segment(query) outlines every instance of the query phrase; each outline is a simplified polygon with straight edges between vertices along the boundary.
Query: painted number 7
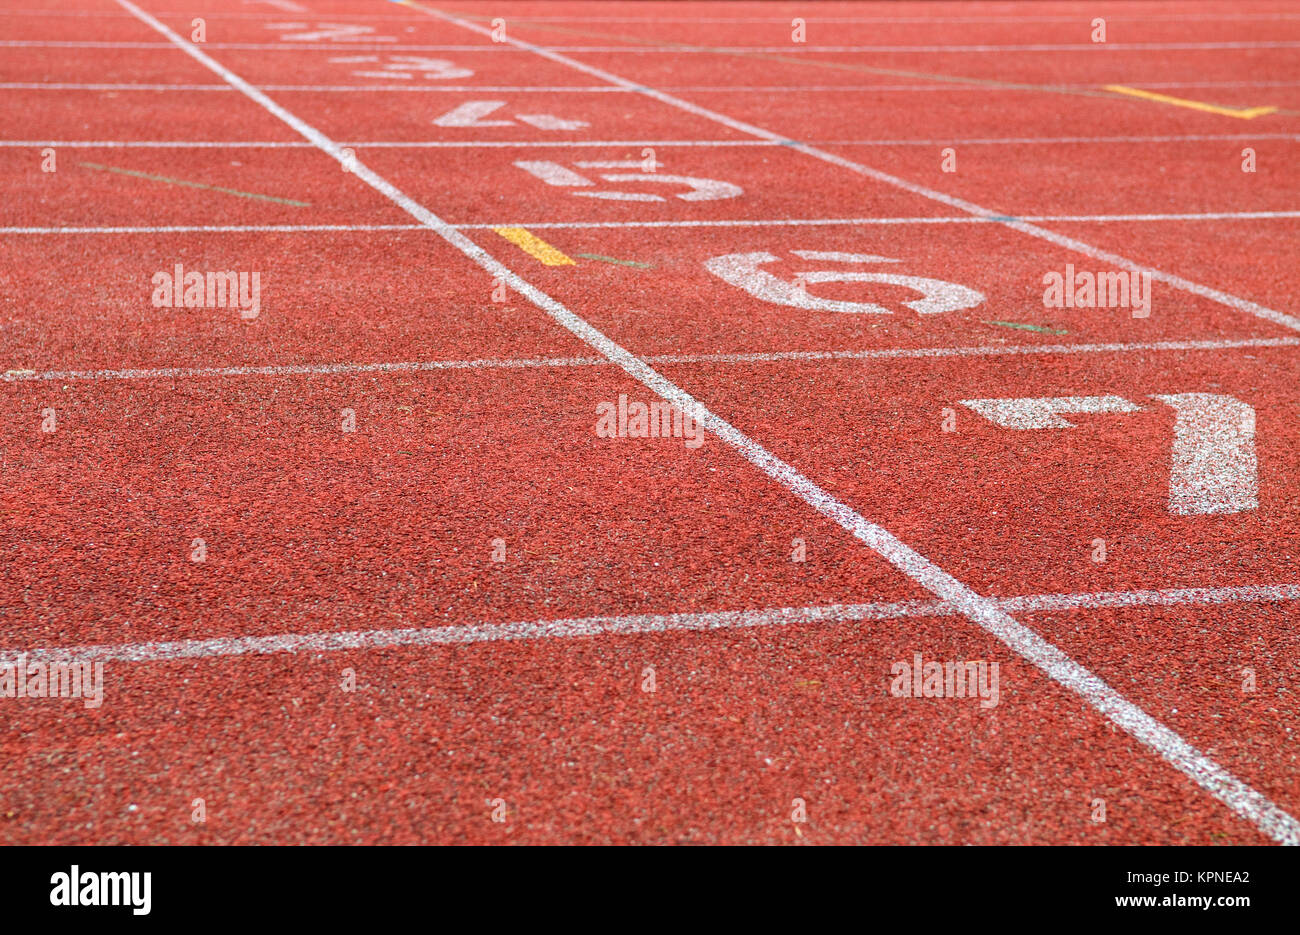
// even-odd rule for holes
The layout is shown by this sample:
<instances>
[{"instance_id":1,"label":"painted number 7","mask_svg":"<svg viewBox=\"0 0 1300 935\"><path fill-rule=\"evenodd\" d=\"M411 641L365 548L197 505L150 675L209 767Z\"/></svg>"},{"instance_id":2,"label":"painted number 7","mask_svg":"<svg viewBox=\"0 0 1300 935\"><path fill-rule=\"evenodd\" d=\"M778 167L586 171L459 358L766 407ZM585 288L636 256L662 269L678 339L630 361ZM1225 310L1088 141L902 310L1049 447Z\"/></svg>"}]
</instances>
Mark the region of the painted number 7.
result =
<instances>
[{"instance_id":1,"label":"painted number 7","mask_svg":"<svg viewBox=\"0 0 1300 935\"><path fill-rule=\"evenodd\" d=\"M1251 406L1230 396L1202 393L1151 396L1175 409L1175 416L1168 512L1183 515L1236 513L1258 509L1257 461L1255 447L1255 412ZM1125 413L1139 411L1141 407L1121 397L1111 396L999 399L968 399L960 402L1000 427L1018 430L1073 428L1062 414Z\"/></svg>"}]
</instances>

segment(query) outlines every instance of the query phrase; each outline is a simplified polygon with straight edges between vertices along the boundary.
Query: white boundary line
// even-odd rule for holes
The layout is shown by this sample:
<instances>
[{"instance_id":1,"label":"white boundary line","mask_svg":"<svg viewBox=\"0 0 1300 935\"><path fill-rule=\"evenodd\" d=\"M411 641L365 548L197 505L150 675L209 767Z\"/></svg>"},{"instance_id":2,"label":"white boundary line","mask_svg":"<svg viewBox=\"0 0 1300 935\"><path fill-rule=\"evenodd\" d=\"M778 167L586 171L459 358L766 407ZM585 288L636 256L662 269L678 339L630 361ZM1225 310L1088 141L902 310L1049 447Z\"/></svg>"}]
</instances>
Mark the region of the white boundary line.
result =
<instances>
[{"instance_id":1,"label":"white boundary line","mask_svg":"<svg viewBox=\"0 0 1300 935\"><path fill-rule=\"evenodd\" d=\"M661 86L660 90L674 92L805 93L969 91L991 93L1011 91L1098 91L1099 84L999 85L959 84L937 78L929 84L892 85L886 84L852 85L835 85L709 86L705 85ZM631 93L630 89L607 86L514 86L414 85L387 84L362 86L344 85L261 85L262 90L269 92L345 92L522 93ZM217 84L188 85L180 84L29 82L0 82L0 90L112 91L195 91L232 92L230 86ZM1109 83L1140 87L1145 90L1203 88L1267 88L1300 86L1298 81L1238 81L1234 82L1190 81L1150 82L1117 80Z\"/></svg>"},{"instance_id":2,"label":"white boundary line","mask_svg":"<svg viewBox=\"0 0 1300 935\"><path fill-rule=\"evenodd\" d=\"M753 610L627 615L446 626L282 634L254 637L227 637L150 642L0 650L0 667L15 665L22 654L29 662L92 661L139 663L277 653L319 653L350 650L617 635L809 624L840 624L862 621L960 615L960 607L942 601L913 600L887 603L839 604ZM1005 612L1038 613L1094 609L1300 601L1300 585L1278 585L1126 591L1073 594L1046 594L996 599Z\"/></svg>"},{"instance_id":3,"label":"white boundary line","mask_svg":"<svg viewBox=\"0 0 1300 935\"><path fill-rule=\"evenodd\" d=\"M1268 140L1294 142L1300 141L1300 133L1259 133L1255 134L1216 134L1152 136L966 138L851 140L820 140L800 141L806 146L870 146L1039 145L1135 143L1166 143L1220 141L1249 141ZM340 141L343 146L370 148L568 148L657 146L662 147L766 147L792 145L788 140L743 138L711 140L524 140L502 141L467 140L381 141ZM0 147L140 148L314 148L309 143L297 141L135 141L0 140ZM623 93L633 93L630 89L612 88ZM267 86L264 91L276 90Z\"/></svg>"},{"instance_id":4,"label":"white boundary line","mask_svg":"<svg viewBox=\"0 0 1300 935\"><path fill-rule=\"evenodd\" d=\"M542 229L554 229L692 227L762 227L844 225L852 226L926 224L1006 224L1010 220L1025 222L1077 222L1084 223L1286 219L1300 216L1300 210L1249 212L1207 212L1187 214L1046 215L1034 215L1011 217L997 215L975 216L971 215L899 218L797 219L734 219L666 221L592 222L536 222L513 225ZM466 229L493 228L498 224L467 224L458 226Z\"/></svg>"},{"instance_id":5,"label":"white boundary line","mask_svg":"<svg viewBox=\"0 0 1300 935\"><path fill-rule=\"evenodd\" d=\"M379 92L386 91L464 93L627 93L625 89L605 86L445 86L437 85L407 86L390 84L366 86L330 85L266 85L263 90L285 92ZM0 82L0 90L111 91L191 91L232 93L235 89L223 84L94 84L15 82Z\"/></svg>"},{"instance_id":6,"label":"white boundary line","mask_svg":"<svg viewBox=\"0 0 1300 935\"><path fill-rule=\"evenodd\" d=\"M1007 222L1004 217L959 216L796 219L743 219L597 222L524 222L462 223L448 225L459 230L485 230L503 227L524 227L530 229L594 229L776 227L959 224L999 224ZM182 225L95 227L0 227L0 235L156 234L165 233L238 233L350 232L424 230L425 226L416 224L336 225ZM1091 223L1294 219L1300 217L1300 210L1292 211L1214 212L1186 214L1066 215L1037 215L1021 216L1015 220L1031 222ZM349 146L365 144L339 144Z\"/></svg>"},{"instance_id":7,"label":"white boundary line","mask_svg":"<svg viewBox=\"0 0 1300 935\"><path fill-rule=\"evenodd\" d=\"M1004 53L1017 52L1083 52L1095 54L1106 52L1177 51L1220 51L1300 48L1300 40L1261 40L1226 42L1081 43L980 45L880 46L867 45L815 46L793 43L787 46L605 45L555 45L536 48L563 53L630 54L792 54L895 53L901 54ZM337 53L341 49L364 51L426 51L468 53L506 53L523 50L508 42L477 45L357 43L290 43L214 42L185 45L214 50L304 51ZM0 47L60 48L159 49L169 47L169 43L133 41L93 40L0 40Z\"/></svg>"},{"instance_id":8,"label":"white boundary line","mask_svg":"<svg viewBox=\"0 0 1300 935\"><path fill-rule=\"evenodd\" d=\"M872 179L973 215L985 217L1002 217L997 213L973 203L906 180L807 144L791 141L781 135L700 106L571 58L554 50L533 45L508 36L505 43L613 84L633 90L662 103L754 137L786 143L789 148ZM1135 262L1121 256L1023 221L1008 218L1003 221L1008 227L1075 252L1131 272L1149 273L1154 280L1300 332L1300 318ZM490 29L430 7L410 7L476 33L491 36Z\"/></svg>"},{"instance_id":9,"label":"white boundary line","mask_svg":"<svg viewBox=\"0 0 1300 935\"><path fill-rule=\"evenodd\" d=\"M1017 15L1013 17L1001 16L855 17L806 17L808 23L878 24L883 23L993 23L1014 25L1021 22L1078 22L1079 16L1053 15ZM643 17L621 16L511 16L510 21L522 23L548 22L691 23L789 23L789 17ZM1173 21L1207 21L1219 22L1297 19L1300 15L1286 12L1251 14L1148 14L1126 12L1118 16L1108 13L1108 19L1118 22ZM0 15L94 17L127 17L129 13L113 11L32 9L0 10ZM420 18L412 14L392 13L331 13L325 14L332 18L416 21ZM223 11L208 16L214 19L246 18L250 19L285 18L285 12L263 11ZM159 17L178 18L192 16L194 12L164 11L154 14Z\"/></svg>"},{"instance_id":10,"label":"white boundary line","mask_svg":"<svg viewBox=\"0 0 1300 935\"><path fill-rule=\"evenodd\" d=\"M333 140L286 109L128 0L115 0L179 48L301 134L365 182L551 317L554 321L618 365L626 374L681 410L695 412L702 426L764 473L860 541L914 581L988 632L1147 746L1272 839L1285 844L1300 844L1300 822L1259 792L1241 781L1047 640L1008 615L995 600L980 595L878 525L870 522L753 440L549 295L534 287L463 234L389 183Z\"/></svg>"},{"instance_id":11,"label":"white boundary line","mask_svg":"<svg viewBox=\"0 0 1300 935\"><path fill-rule=\"evenodd\" d=\"M648 364L732 363L736 364L827 361L921 359L972 357L1032 356L1089 353L1184 352L1300 346L1300 337L1168 341L1141 343L1098 343L900 348L884 348L857 350L751 352L647 355L640 358ZM610 365L614 362L604 357L579 357L571 358L523 358L365 363L343 362L312 364L251 366L150 368L48 371L12 370L0 374L0 382L95 381L204 378L220 377L323 375L386 372L407 372L474 369L516 369Z\"/></svg>"}]
</instances>

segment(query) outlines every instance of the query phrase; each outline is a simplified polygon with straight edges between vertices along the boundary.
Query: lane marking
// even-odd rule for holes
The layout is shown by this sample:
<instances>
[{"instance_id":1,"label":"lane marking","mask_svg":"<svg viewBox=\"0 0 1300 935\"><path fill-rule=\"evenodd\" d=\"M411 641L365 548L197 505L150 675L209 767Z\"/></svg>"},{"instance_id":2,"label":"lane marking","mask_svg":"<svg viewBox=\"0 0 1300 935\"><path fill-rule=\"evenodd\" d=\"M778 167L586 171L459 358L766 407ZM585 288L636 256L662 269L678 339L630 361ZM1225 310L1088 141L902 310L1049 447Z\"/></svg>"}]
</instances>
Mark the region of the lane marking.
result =
<instances>
[{"instance_id":1,"label":"lane marking","mask_svg":"<svg viewBox=\"0 0 1300 935\"><path fill-rule=\"evenodd\" d=\"M542 239L537 237L525 228L517 227L493 227L493 231L546 266L577 265L574 260Z\"/></svg>"},{"instance_id":2,"label":"lane marking","mask_svg":"<svg viewBox=\"0 0 1300 935\"><path fill-rule=\"evenodd\" d=\"M1050 15L1017 15L1013 18L1002 16L853 17L824 17L808 18L808 23L989 23L1014 24L1025 21L1042 22L1078 22L1078 16ZM622 16L511 16L512 20L523 22L613 22L636 23L788 23L788 17L644 17ZM1120 17L1114 17L1115 21L1132 22L1155 21L1245 21L1298 19L1300 15L1286 12L1254 14L1247 13L1207 14L1185 13L1166 15L1126 12ZM104 10L77 10L24 9L20 10L0 10L0 15L103 17L129 17L130 13ZM417 16L395 13L329 13L330 18L361 19L395 19L410 22L417 20ZM224 11L216 15L222 19L235 18L283 18L282 14L248 11ZM188 12L167 11L155 13L160 17L182 17L194 15L192 10ZM488 21L488 16L465 14L467 18Z\"/></svg>"},{"instance_id":3,"label":"lane marking","mask_svg":"<svg viewBox=\"0 0 1300 935\"><path fill-rule=\"evenodd\" d=\"M1091 343L1044 345L1004 345L816 351L792 351L646 355L640 359L649 364L744 364L798 362L951 358L956 357L1042 356L1083 353L1185 352L1300 347L1300 337L1097 344ZM285 376L503 368L508 369L608 365L613 362L600 356L569 358L524 358L362 363L344 362L312 364L212 367L129 368L125 369L35 371L31 369L16 369L0 374L0 382L128 380L258 376Z\"/></svg>"},{"instance_id":4,"label":"lane marking","mask_svg":"<svg viewBox=\"0 0 1300 935\"><path fill-rule=\"evenodd\" d=\"M952 76L936 76L927 84L896 85L882 84L847 85L662 85L660 90L680 92L799 93L981 91L994 92L1008 90L1077 92L1095 90L1096 84L1030 85L992 82L955 86L951 82L960 80ZM268 85L260 86L266 92L365 92L471 93L494 92L529 93L631 93L628 89L601 85L587 86L394 85ZM0 89L23 90L130 91L196 91L233 92L229 86L217 84L188 85L182 84L10 82L0 82ZM1149 88L1257 88L1294 87L1300 84L1296 81L1261 80L1257 81L1201 81L1143 82ZM884 69L851 69L890 74L896 72Z\"/></svg>"},{"instance_id":5,"label":"lane marking","mask_svg":"<svg viewBox=\"0 0 1300 935\"><path fill-rule=\"evenodd\" d=\"M219 192L252 199L261 200L294 206L311 207L310 203L267 195L247 192L228 188L125 169L88 162L80 162L79 166L95 170L108 172L172 185Z\"/></svg>"},{"instance_id":6,"label":"lane marking","mask_svg":"<svg viewBox=\"0 0 1300 935\"><path fill-rule=\"evenodd\" d=\"M893 46L856 45L836 46L713 46L577 45L536 47L560 53L597 53L616 54L639 53L662 54L697 53L710 54L783 53L813 54L824 53L910 53L923 54L1037 52L1052 51L1093 53L1135 51L1215 51L1300 48L1300 39L1226 42L1113 43ZM169 43L152 42L77 40L0 40L0 47L142 49L168 49ZM507 53L516 50L503 43L476 45L415 45L351 42L346 47L350 50L377 51L430 51L472 53ZM338 53L339 44L209 42L203 48L214 50L320 51Z\"/></svg>"},{"instance_id":7,"label":"lane marking","mask_svg":"<svg viewBox=\"0 0 1300 935\"><path fill-rule=\"evenodd\" d=\"M416 646L435 646L521 640L565 639L611 635L722 630L772 626L828 625L922 617L960 616L963 610L955 604L933 600L820 605L750 610L627 615L425 627L282 634L254 637L222 637L201 639L0 650L0 667L16 664L19 654L25 654L29 663L90 660L135 663L281 653L314 653ZM1300 584L1029 595L994 600L1005 612L1042 613L1105 609L1282 602L1300 600Z\"/></svg>"},{"instance_id":8,"label":"lane marking","mask_svg":"<svg viewBox=\"0 0 1300 935\"><path fill-rule=\"evenodd\" d=\"M537 368L603 365L610 363L604 358L584 357L580 358L532 358L362 363L336 363L252 366L149 368L51 371L11 370L0 375L2 382L133 380L223 377L320 375L453 370Z\"/></svg>"},{"instance_id":9,"label":"lane marking","mask_svg":"<svg viewBox=\"0 0 1300 935\"><path fill-rule=\"evenodd\" d=\"M1143 343L1093 343L1042 345L1002 345L914 348L890 348L844 351L800 351L679 355L652 355L644 358L647 362L668 364L687 363L761 363L790 361L923 359L932 358L1069 354L1074 353L1104 353L1206 351L1251 348L1300 347L1300 338L1281 338L1263 338L1169 341Z\"/></svg>"},{"instance_id":10,"label":"lane marking","mask_svg":"<svg viewBox=\"0 0 1300 935\"><path fill-rule=\"evenodd\" d=\"M1103 89L1111 92L1200 111L1247 120L1260 116L1277 112L1278 108L1274 106L1265 106L1245 108L1230 108L1166 95L1122 85L1106 85Z\"/></svg>"},{"instance_id":11,"label":"lane marking","mask_svg":"<svg viewBox=\"0 0 1300 935\"><path fill-rule=\"evenodd\" d=\"M605 86L560 86L556 87L528 86L378 85L371 86L343 85L266 85L263 90L290 92L385 92L389 91L410 92L472 93L481 92L544 93L550 94L569 92L592 93L627 93L624 89ZM28 90L145 91L207 91L231 93L235 89L223 84L186 85L176 84L97 84L0 82L0 89Z\"/></svg>"},{"instance_id":12,"label":"lane marking","mask_svg":"<svg viewBox=\"0 0 1300 935\"><path fill-rule=\"evenodd\" d=\"M1005 223L1000 216L953 216L880 218L761 219L684 220L678 221L573 222L473 223L449 225L460 230L493 230L512 227L531 229L634 229L638 228L856 226L882 225L971 224ZM380 231L424 230L424 224L269 225L195 225L68 227L0 227L0 235L45 235L257 232ZM1278 211L1274 212L1221 212L1186 214L1108 215L1025 215L1018 220L1032 222L1078 222L1083 223L1293 219L1300 218L1300 211Z\"/></svg>"},{"instance_id":13,"label":"lane marking","mask_svg":"<svg viewBox=\"0 0 1300 935\"><path fill-rule=\"evenodd\" d=\"M1148 273L1155 280L1293 330L1300 331L1300 318L1135 262L1124 257L1024 221L1006 217L974 203L901 178L815 147L789 140L784 136L705 108L574 59L551 49L544 48L507 36L505 44L527 51L618 86L626 87L652 99L754 137L787 143L791 149L874 180L976 216L998 219L1012 229L1131 272ZM411 7L474 32L490 36L490 29L433 8L411 3Z\"/></svg>"},{"instance_id":14,"label":"lane marking","mask_svg":"<svg viewBox=\"0 0 1300 935\"><path fill-rule=\"evenodd\" d=\"M131 2L115 1L193 58L316 145L483 268L551 316L555 322L621 367L626 374L683 411L695 412L700 425L759 469L940 599L954 604L961 613L1080 697L1274 840L1300 845L1300 822L1128 700L1053 644L1009 616L996 602L975 592L877 524L870 522L780 459L559 302L530 284L449 224L384 179L333 140L289 111ZM490 36L491 32L445 14L429 12Z\"/></svg>"},{"instance_id":15,"label":"lane marking","mask_svg":"<svg viewBox=\"0 0 1300 935\"><path fill-rule=\"evenodd\" d=\"M595 260L607 263L625 266L642 269L650 269L654 268L652 264L637 261L625 260L596 254L584 253L574 253L576 257L587 259Z\"/></svg>"},{"instance_id":16,"label":"lane marking","mask_svg":"<svg viewBox=\"0 0 1300 935\"><path fill-rule=\"evenodd\" d=\"M1023 15L1018 12L1013 16L953 16L929 15L922 17L839 17L827 16L807 17L807 23L844 23L848 24L905 23L931 24L938 23L993 23L1013 25L1023 22L1055 22L1078 23L1078 16ZM515 16L511 18L523 23L546 22L573 22L577 23L600 22L640 23L789 23L789 17L706 17L562 16ZM1215 22L1224 21L1291 19L1300 18L1300 14L1284 13L1211 15L1190 13L1173 15L1152 15L1126 11L1112 20L1126 22L1207 20ZM488 21L488 15L461 14L468 20ZM159 15L182 16L191 14L176 13ZM382 19L384 14L375 14Z\"/></svg>"},{"instance_id":17,"label":"lane marking","mask_svg":"<svg viewBox=\"0 0 1300 935\"><path fill-rule=\"evenodd\" d=\"M772 49L753 48L746 46L739 49L714 49L677 42L671 45L684 52L717 51L752 61L760 59L804 66L913 79L979 88L1029 91L1097 97L1108 96L1094 85L1081 89L1073 89L1058 85L1042 85L985 78L934 73L909 69L873 67L862 64L828 61L803 55L792 57L781 54L764 54L775 52L782 53L790 50L789 46ZM640 51L637 46L655 46L657 40L590 30L538 25L533 25L532 30L599 40L611 40L624 44L633 51ZM572 48L551 45L551 49ZM806 51L801 46L797 51Z\"/></svg>"},{"instance_id":18,"label":"lane marking","mask_svg":"<svg viewBox=\"0 0 1300 935\"><path fill-rule=\"evenodd\" d=\"M1300 141L1300 134L1288 133L1164 136L1054 137L895 139L867 140L819 140L803 141L805 145L824 146L916 146L927 147L949 145L1042 145L1276 140L1290 142ZM644 147L769 147L790 145L788 140L742 138L709 140L518 140L500 141L478 140L358 141L344 141L343 146L371 148L559 148ZM313 148L311 144L301 141L132 141L0 140L0 147L37 147L54 146L92 148L122 148L127 147L166 148ZM629 89L615 88L620 93L633 93Z\"/></svg>"}]
</instances>

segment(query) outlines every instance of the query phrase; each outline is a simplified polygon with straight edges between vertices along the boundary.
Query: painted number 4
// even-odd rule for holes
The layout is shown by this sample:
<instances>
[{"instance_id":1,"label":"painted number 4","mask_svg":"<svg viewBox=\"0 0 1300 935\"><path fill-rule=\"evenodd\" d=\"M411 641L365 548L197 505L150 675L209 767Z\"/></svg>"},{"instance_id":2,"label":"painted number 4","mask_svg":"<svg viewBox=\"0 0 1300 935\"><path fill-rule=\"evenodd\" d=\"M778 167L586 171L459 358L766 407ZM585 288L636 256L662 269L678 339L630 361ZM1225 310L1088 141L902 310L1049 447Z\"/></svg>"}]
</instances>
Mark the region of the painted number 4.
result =
<instances>
[{"instance_id":1,"label":"painted number 4","mask_svg":"<svg viewBox=\"0 0 1300 935\"><path fill-rule=\"evenodd\" d=\"M1230 396L1202 393L1151 396L1175 409L1175 418L1168 512L1183 515L1238 513L1257 509L1257 464L1255 448L1255 411L1248 405ZM1112 395L1047 398L993 399L968 399L960 402L1000 427L1017 430L1068 429L1074 425L1062 416L1072 414L1128 413L1140 411L1141 407L1121 397Z\"/></svg>"}]
</instances>

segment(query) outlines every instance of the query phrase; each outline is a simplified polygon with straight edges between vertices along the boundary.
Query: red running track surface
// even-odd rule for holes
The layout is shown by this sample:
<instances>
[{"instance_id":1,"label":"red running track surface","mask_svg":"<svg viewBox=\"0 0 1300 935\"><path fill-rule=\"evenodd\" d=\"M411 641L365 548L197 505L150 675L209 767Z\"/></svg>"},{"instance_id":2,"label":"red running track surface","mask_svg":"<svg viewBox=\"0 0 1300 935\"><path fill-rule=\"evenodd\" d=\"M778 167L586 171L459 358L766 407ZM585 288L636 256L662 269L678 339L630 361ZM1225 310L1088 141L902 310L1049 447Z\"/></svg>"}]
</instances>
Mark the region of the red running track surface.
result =
<instances>
[{"instance_id":1,"label":"red running track surface","mask_svg":"<svg viewBox=\"0 0 1300 935\"><path fill-rule=\"evenodd\" d=\"M196 13L164 0L14 0L0 11L0 163L6 187L0 218L1 669L76 659L103 665L103 699L0 697L0 841L7 843L1297 843L1300 577L1296 145L1300 138L1300 14L1278 2L1106 3L398 3L363 0L211 1ZM258 310L155 305L155 274L182 270L259 273ZM1149 277L1149 307L1052 307L1043 277L1068 271ZM701 435L603 437L601 411L664 399L696 408ZM984 695L908 697L896 673L921 660L976 663ZM1040 428L998 423L979 400L1108 400ZM1167 398L1199 401L1186 418Z\"/></svg>"}]
</instances>

